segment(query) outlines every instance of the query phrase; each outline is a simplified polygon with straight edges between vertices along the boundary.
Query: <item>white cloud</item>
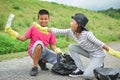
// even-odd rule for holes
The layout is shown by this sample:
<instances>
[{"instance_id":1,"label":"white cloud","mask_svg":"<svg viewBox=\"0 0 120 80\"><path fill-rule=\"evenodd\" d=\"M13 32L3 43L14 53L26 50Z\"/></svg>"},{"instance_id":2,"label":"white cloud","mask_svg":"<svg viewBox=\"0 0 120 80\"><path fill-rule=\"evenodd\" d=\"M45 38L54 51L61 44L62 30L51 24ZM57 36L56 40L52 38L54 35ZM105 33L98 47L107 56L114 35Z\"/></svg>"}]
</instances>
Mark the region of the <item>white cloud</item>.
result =
<instances>
[{"instance_id":1,"label":"white cloud","mask_svg":"<svg viewBox=\"0 0 120 80\"><path fill-rule=\"evenodd\" d=\"M112 7L113 8L120 8L120 0L44 0L42 1L47 1L52 2L50 1L55 2L62 4L74 6L86 9L93 10L102 10L107 9Z\"/></svg>"}]
</instances>

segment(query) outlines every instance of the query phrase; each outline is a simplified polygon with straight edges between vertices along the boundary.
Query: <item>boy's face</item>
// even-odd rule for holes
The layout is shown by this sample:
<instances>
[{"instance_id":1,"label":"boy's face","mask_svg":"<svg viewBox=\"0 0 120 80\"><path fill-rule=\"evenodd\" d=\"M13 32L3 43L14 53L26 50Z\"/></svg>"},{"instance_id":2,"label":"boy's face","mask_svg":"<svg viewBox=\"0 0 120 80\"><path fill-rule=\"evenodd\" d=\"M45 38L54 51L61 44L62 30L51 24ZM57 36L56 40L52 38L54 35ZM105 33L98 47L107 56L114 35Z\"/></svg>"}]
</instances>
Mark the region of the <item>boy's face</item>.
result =
<instances>
[{"instance_id":1,"label":"boy's face","mask_svg":"<svg viewBox=\"0 0 120 80\"><path fill-rule=\"evenodd\" d=\"M50 19L48 15L46 14L42 15L39 15L38 19L39 23L42 27L46 27Z\"/></svg>"},{"instance_id":2,"label":"boy's face","mask_svg":"<svg viewBox=\"0 0 120 80\"><path fill-rule=\"evenodd\" d=\"M73 19L71 22L71 29L74 33L76 31L78 26L77 22Z\"/></svg>"}]
</instances>

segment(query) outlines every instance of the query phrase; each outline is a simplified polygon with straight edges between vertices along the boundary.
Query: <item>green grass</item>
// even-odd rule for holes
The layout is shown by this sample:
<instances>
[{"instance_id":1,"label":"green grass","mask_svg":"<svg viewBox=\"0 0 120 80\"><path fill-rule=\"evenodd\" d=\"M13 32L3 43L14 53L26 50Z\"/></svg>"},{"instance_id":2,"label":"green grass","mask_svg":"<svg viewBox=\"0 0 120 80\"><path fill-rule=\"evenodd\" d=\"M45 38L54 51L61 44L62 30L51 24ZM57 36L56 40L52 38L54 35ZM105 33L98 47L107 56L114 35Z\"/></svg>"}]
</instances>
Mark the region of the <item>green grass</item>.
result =
<instances>
[{"instance_id":1,"label":"green grass","mask_svg":"<svg viewBox=\"0 0 120 80\"><path fill-rule=\"evenodd\" d=\"M63 28L69 28L70 26L71 16L75 14L76 13L83 13L88 17L89 21L87 25L87 28L95 34L97 38L98 38L102 41L106 43L112 42L115 41L119 41L120 39L120 23L119 19L112 18L102 13L97 12L93 11L91 11L79 8L66 6L65 5L53 3L43 2L39 0L0 0L0 35L5 36L6 36L6 33L4 31L4 27L8 17L10 13L14 13L15 15L15 17L12 23L12 28L16 31L22 35L24 35L24 34L28 28L29 28L33 21L37 21L37 14L40 9L47 9L50 13L50 22L48 25L48 27ZM67 46L73 41L70 38L61 36L60 38L57 34L57 46L58 46L64 50L64 51L67 50ZM16 54L16 55L20 55L16 53L11 53L13 54L1 55L0 56L4 56L3 57L8 55L8 56ZM6 40L6 41L8 40L9 42L9 36ZM23 54L20 54L24 56L24 51ZM6 47L3 47L6 49L7 45ZM4 39L2 38L0 38L0 39ZM3 44L2 42L1 46ZM8 58L3 58L6 59ZM2 59L1 57L0 59Z\"/></svg>"},{"instance_id":2,"label":"green grass","mask_svg":"<svg viewBox=\"0 0 120 80\"><path fill-rule=\"evenodd\" d=\"M44 2L37 0L16 0L18 1L10 0L0 0L0 31L3 31L4 29L5 23L10 13L14 13L16 17L15 18L12 23L12 28L21 34L25 34L24 33L32 23L33 21L37 21L37 12L41 9L46 9L50 12L51 18L51 20L49 24L48 23L48 27L66 28L69 28L70 26L71 16L78 12L83 13L88 17L89 21L87 25L87 27L90 31L94 32L95 35L101 40L105 42L118 41L120 33L119 34L120 27L120 23L119 19L115 19L108 16L104 14L96 12L83 9L74 7L69 7L64 5L53 3ZM111 36L111 37L105 37L107 36ZM115 38L116 36L116 39L112 39ZM104 33L105 35L105 36L103 35ZM112 36L110 35L114 35Z\"/></svg>"},{"instance_id":3,"label":"green grass","mask_svg":"<svg viewBox=\"0 0 120 80\"><path fill-rule=\"evenodd\" d=\"M24 51L27 51L29 42L29 40L28 40L24 42L19 41L17 40L13 40L10 36L3 34L4 35L0 35L0 39L1 37L0 42L0 55L12 53Z\"/></svg>"}]
</instances>

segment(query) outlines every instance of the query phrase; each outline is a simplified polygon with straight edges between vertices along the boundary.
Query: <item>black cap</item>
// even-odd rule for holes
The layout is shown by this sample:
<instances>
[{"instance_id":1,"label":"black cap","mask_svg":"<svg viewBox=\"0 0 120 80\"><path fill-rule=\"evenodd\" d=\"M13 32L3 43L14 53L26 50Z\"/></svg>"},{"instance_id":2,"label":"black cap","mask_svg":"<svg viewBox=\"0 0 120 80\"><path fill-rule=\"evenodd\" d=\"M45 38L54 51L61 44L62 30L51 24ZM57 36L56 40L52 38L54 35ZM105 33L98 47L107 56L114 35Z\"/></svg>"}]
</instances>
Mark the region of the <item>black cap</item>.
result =
<instances>
[{"instance_id":1,"label":"black cap","mask_svg":"<svg viewBox=\"0 0 120 80\"><path fill-rule=\"evenodd\" d=\"M81 13L77 13L73 16L72 17L77 23L81 25L81 27L85 30L87 30L85 27L88 21L87 17L83 14Z\"/></svg>"}]
</instances>

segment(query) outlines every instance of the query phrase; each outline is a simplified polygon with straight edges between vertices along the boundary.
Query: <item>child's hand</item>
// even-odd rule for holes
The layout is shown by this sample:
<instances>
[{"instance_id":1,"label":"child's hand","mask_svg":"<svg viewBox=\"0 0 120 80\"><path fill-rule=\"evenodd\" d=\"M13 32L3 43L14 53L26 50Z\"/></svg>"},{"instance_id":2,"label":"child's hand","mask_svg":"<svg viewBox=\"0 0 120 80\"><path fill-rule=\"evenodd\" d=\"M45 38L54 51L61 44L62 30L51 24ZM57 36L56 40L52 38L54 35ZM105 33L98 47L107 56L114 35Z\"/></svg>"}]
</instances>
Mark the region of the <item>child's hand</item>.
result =
<instances>
[{"instance_id":1,"label":"child's hand","mask_svg":"<svg viewBox=\"0 0 120 80\"><path fill-rule=\"evenodd\" d=\"M64 54L60 48L56 48L55 51L57 53L61 53L63 56Z\"/></svg>"},{"instance_id":2,"label":"child's hand","mask_svg":"<svg viewBox=\"0 0 120 80\"><path fill-rule=\"evenodd\" d=\"M14 19L15 15L14 14L10 14L6 23L5 30L5 32L9 35L14 39L16 39L19 34L11 28L11 24L13 19Z\"/></svg>"},{"instance_id":3,"label":"child's hand","mask_svg":"<svg viewBox=\"0 0 120 80\"><path fill-rule=\"evenodd\" d=\"M5 32L9 35L14 39L16 39L19 34L19 33L15 31L10 27L5 26L7 27L5 27Z\"/></svg>"},{"instance_id":4,"label":"child's hand","mask_svg":"<svg viewBox=\"0 0 120 80\"><path fill-rule=\"evenodd\" d=\"M118 58L120 58L120 52L118 51L112 50L114 49L109 48L109 49L108 53Z\"/></svg>"},{"instance_id":5,"label":"child's hand","mask_svg":"<svg viewBox=\"0 0 120 80\"><path fill-rule=\"evenodd\" d=\"M46 27L42 27L38 24L35 22L33 22L33 24L39 31L43 33L48 34L48 28Z\"/></svg>"}]
</instances>

